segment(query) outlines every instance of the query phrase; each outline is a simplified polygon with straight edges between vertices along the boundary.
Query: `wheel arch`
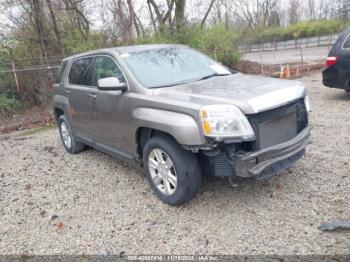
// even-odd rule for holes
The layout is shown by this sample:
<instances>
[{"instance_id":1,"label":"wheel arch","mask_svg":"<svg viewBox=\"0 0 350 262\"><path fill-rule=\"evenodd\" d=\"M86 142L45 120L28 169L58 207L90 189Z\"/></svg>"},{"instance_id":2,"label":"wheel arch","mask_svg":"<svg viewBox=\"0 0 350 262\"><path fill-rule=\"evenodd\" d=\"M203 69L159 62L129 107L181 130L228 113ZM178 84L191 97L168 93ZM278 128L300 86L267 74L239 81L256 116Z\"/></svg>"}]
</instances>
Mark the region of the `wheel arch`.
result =
<instances>
[{"instance_id":1,"label":"wheel arch","mask_svg":"<svg viewBox=\"0 0 350 262\"><path fill-rule=\"evenodd\" d=\"M142 159L143 153L144 148L146 144L149 139L155 136L163 136L168 137L172 139L178 143L175 138L170 134L161 130L156 129L147 127L139 127L136 131L135 138L137 149L137 153L138 159Z\"/></svg>"},{"instance_id":2,"label":"wheel arch","mask_svg":"<svg viewBox=\"0 0 350 262\"><path fill-rule=\"evenodd\" d=\"M56 122L57 124L59 119L63 114L64 116L64 111L60 108L56 107L54 109L54 114Z\"/></svg>"},{"instance_id":3,"label":"wheel arch","mask_svg":"<svg viewBox=\"0 0 350 262\"><path fill-rule=\"evenodd\" d=\"M64 115L67 117L68 121L70 120L69 109L69 101L67 97L57 94L53 96L53 105L54 113L56 121L57 123L60 116Z\"/></svg>"}]
</instances>

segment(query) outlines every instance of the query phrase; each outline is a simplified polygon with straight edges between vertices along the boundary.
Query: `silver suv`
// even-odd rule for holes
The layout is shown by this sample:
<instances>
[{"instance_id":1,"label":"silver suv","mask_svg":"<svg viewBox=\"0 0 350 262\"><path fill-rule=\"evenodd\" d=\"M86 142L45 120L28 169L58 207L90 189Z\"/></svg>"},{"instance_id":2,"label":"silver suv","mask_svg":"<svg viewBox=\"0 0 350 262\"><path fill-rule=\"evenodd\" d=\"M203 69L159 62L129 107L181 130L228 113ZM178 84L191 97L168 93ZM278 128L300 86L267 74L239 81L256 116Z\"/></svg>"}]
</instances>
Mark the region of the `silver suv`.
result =
<instances>
[{"instance_id":1,"label":"silver suv","mask_svg":"<svg viewBox=\"0 0 350 262\"><path fill-rule=\"evenodd\" d=\"M195 197L200 189L202 175L235 178L239 177L260 179L279 174L305 154L305 147L309 144L310 130L308 123L309 104L305 88L301 82L246 75L231 70L201 53L185 46L177 45L144 45L122 47L99 50L69 57L63 60L56 81L53 102L55 115L64 147L71 154L77 153L85 149L86 145L116 157L121 158L143 168L152 188L160 199L171 205L179 205Z\"/></svg>"}]
</instances>

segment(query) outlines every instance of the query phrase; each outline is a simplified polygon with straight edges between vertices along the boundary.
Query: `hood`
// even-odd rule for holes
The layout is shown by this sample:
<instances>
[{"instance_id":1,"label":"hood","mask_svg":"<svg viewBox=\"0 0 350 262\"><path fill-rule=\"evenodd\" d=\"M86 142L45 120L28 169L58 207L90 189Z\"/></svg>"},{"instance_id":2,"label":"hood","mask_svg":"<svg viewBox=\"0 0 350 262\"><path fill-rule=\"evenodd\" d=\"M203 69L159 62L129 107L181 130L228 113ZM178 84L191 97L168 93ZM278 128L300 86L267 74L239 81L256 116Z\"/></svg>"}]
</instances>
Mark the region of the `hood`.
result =
<instances>
[{"instance_id":1,"label":"hood","mask_svg":"<svg viewBox=\"0 0 350 262\"><path fill-rule=\"evenodd\" d=\"M153 94L154 95L174 100L196 104L202 106L212 104L233 104L240 108L243 113L248 114L252 114L281 106L301 98L305 96L306 90L304 86L299 81L285 80L267 77L247 75L238 73L226 76L217 76L204 80L170 87L154 89Z\"/></svg>"}]
</instances>

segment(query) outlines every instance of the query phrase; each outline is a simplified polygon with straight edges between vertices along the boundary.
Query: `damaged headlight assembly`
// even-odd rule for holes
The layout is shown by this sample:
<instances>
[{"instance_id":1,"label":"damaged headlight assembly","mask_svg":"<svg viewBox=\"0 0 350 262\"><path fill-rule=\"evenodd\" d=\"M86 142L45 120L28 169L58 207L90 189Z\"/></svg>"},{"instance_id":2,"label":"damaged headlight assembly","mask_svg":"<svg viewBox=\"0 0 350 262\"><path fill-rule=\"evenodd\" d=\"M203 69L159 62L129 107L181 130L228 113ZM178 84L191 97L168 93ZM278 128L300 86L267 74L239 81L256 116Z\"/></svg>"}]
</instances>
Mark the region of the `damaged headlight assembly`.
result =
<instances>
[{"instance_id":1,"label":"damaged headlight assembly","mask_svg":"<svg viewBox=\"0 0 350 262\"><path fill-rule=\"evenodd\" d=\"M205 136L213 138L217 140L224 138L234 138L239 139L246 140L254 138L255 134L252 128L245 115L241 111L240 109L233 105L209 105L201 108L200 111L200 115L202 122L204 132Z\"/></svg>"}]
</instances>

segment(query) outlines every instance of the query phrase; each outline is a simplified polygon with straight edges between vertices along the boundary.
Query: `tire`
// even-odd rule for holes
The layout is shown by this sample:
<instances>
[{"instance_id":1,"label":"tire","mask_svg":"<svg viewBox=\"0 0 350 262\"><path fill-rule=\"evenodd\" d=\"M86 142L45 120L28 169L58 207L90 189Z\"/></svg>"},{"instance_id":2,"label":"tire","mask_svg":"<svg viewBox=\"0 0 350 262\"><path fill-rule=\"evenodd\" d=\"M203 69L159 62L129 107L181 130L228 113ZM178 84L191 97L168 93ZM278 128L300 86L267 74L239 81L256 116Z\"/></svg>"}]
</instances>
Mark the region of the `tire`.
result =
<instances>
[{"instance_id":1,"label":"tire","mask_svg":"<svg viewBox=\"0 0 350 262\"><path fill-rule=\"evenodd\" d=\"M62 143L65 147L66 151L72 154L76 154L84 150L86 146L83 143L77 142L73 135L72 131L70 127L67 119L65 115L63 115L59 117L58 122L59 131ZM68 143L67 140L71 140Z\"/></svg>"},{"instance_id":2,"label":"tire","mask_svg":"<svg viewBox=\"0 0 350 262\"><path fill-rule=\"evenodd\" d=\"M159 199L170 205L178 206L194 198L199 192L201 184L201 173L197 158L194 154L184 149L172 138L165 135L156 136L148 140L144 148L143 158L144 172L154 192L155 192ZM159 178L165 173L165 178ZM162 158L159 162L158 158ZM169 167L173 164L173 168Z\"/></svg>"}]
</instances>

